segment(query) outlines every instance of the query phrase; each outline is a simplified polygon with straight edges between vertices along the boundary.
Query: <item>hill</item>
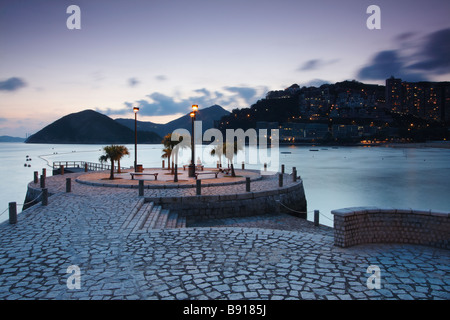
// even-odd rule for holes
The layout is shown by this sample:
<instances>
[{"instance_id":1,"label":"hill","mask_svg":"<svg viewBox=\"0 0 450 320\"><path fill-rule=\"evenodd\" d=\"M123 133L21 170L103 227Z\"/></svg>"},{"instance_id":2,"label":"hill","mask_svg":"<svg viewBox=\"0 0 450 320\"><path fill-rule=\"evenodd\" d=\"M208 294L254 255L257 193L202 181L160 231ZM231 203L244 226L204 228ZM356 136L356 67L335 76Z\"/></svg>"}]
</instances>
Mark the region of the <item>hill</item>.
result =
<instances>
[{"instance_id":1,"label":"hill","mask_svg":"<svg viewBox=\"0 0 450 320\"><path fill-rule=\"evenodd\" d=\"M28 138L25 143L49 143L72 144L129 144L134 143L134 131L122 125L110 118L93 110L85 110L80 112L67 115L54 122ZM138 132L138 143L160 143L162 138L153 132Z\"/></svg>"},{"instance_id":2,"label":"hill","mask_svg":"<svg viewBox=\"0 0 450 320\"><path fill-rule=\"evenodd\" d=\"M191 131L191 119L189 113L187 114L179 118L165 124L158 124L150 122L138 121L138 130L147 131L152 131L157 133L158 135L163 136L174 131L176 129L183 128ZM203 131L214 127L214 121L219 121L222 117L230 114L231 113L218 105L214 105L204 109L200 109L197 114L196 120L202 120L202 127ZM134 119L116 119L115 121L133 130L134 130Z\"/></svg>"},{"instance_id":3,"label":"hill","mask_svg":"<svg viewBox=\"0 0 450 320\"><path fill-rule=\"evenodd\" d=\"M4 136L0 136L0 142L24 142L25 140L26 139L18 137Z\"/></svg>"}]
</instances>

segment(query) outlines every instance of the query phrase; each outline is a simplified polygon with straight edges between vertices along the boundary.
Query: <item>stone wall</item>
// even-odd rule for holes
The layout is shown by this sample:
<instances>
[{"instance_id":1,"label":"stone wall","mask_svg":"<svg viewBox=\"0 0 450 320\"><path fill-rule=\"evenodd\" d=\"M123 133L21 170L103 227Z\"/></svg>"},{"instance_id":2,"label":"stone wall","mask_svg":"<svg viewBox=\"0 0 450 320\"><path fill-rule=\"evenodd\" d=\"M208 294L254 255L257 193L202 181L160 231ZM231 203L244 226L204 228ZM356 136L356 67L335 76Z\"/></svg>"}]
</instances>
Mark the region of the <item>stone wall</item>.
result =
<instances>
[{"instance_id":1,"label":"stone wall","mask_svg":"<svg viewBox=\"0 0 450 320\"><path fill-rule=\"evenodd\" d=\"M250 192L238 194L218 195L205 195L181 197L146 198L147 202L153 202L157 205L161 205L164 209L168 209L182 216L186 217L187 223L209 219L213 219L257 215L267 213L280 212L293 213L285 207L301 212L306 212L303 214L298 214L299 217L306 218L307 205L302 181L300 179L298 182L289 186L267 191L255 192ZM281 201L284 206L280 206Z\"/></svg>"},{"instance_id":2,"label":"stone wall","mask_svg":"<svg viewBox=\"0 0 450 320\"><path fill-rule=\"evenodd\" d=\"M450 213L444 212L423 211L408 209L397 209L370 207L358 207L335 210L331 212L334 216L334 231L335 245L341 247L348 247L360 244L373 243L404 243L426 245L441 248L450 249Z\"/></svg>"}]
</instances>

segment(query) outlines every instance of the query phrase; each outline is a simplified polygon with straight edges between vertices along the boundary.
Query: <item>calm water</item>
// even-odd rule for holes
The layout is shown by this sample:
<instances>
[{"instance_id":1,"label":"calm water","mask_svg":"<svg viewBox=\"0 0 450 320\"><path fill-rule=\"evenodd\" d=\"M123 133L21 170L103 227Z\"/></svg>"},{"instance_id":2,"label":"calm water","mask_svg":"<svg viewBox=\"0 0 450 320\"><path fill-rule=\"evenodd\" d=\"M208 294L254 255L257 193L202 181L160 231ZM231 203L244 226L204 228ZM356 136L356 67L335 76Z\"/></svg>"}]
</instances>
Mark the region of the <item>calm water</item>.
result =
<instances>
[{"instance_id":1,"label":"calm water","mask_svg":"<svg viewBox=\"0 0 450 320\"><path fill-rule=\"evenodd\" d=\"M293 166L297 167L298 173L304 181L305 189L308 205L308 211L321 210L321 223L332 226L330 210L354 206L378 206L450 211L450 149L432 149L388 148L380 147L368 148L360 147L318 148L317 152L309 151L311 147L280 147L280 164L285 164L287 172L291 172ZM33 172L47 168L47 174L51 176L51 169L47 164L56 161L84 161L97 162L101 153L102 145L51 145L12 143L0 143L1 180L0 207L0 222L8 219L8 203L13 201L23 205L27 183L33 179ZM138 145L138 162L147 167L161 166L162 145ZM128 145L131 155L123 158L121 165L127 167L132 166L134 161L134 145ZM209 156L205 151L203 161L207 165L215 166L217 159ZM312 212L307 217L312 220ZM27 156L33 160L26 161ZM30 163L31 167L23 166ZM22 207L18 205L18 212Z\"/></svg>"}]
</instances>

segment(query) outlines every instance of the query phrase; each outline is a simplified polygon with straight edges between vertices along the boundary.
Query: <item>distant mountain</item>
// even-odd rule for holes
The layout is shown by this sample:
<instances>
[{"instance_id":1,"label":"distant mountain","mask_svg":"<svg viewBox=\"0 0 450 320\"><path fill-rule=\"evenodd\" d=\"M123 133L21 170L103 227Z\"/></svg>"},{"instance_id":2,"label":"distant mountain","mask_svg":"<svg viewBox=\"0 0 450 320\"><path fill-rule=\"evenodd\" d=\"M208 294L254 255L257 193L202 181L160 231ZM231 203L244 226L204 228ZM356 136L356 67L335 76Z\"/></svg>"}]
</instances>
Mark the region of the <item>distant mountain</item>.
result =
<instances>
[{"instance_id":1,"label":"distant mountain","mask_svg":"<svg viewBox=\"0 0 450 320\"><path fill-rule=\"evenodd\" d=\"M25 140L26 139L18 137L4 136L0 136L0 142L24 142Z\"/></svg>"},{"instance_id":2,"label":"distant mountain","mask_svg":"<svg viewBox=\"0 0 450 320\"><path fill-rule=\"evenodd\" d=\"M189 112L187 114L179 118L165 124L158 124L150 122L138 121L138 130L147 131L152 131L157 133L158 135L163 136L174 131L176 129L182 128L186 129L190 131L192 122ZM214 105L204 109L200 109L197 114L196 120L202 120L202 127L203 131L214 127L214 121L220 120L222 117L230 114L231 113L218 105ZM135 120L133 119L116 119L115 121L133 130L134 130Z\"/></svg>"},{"instance_id":3,"label":"distant mountain","mask_svg":"<svg viewBox=\"0 0 450 320\"><path fill-rule=\"evenodd\" d=\"M35 134L26 139L25 143L49 143L72 144L129 144L134 143L134 131L120 124L107 116L92 110L85 110L80 112L67 115L47 126ZM154 132L138 132L138 143L160 143L162 138Z\"/></svg>"}]
</instances>

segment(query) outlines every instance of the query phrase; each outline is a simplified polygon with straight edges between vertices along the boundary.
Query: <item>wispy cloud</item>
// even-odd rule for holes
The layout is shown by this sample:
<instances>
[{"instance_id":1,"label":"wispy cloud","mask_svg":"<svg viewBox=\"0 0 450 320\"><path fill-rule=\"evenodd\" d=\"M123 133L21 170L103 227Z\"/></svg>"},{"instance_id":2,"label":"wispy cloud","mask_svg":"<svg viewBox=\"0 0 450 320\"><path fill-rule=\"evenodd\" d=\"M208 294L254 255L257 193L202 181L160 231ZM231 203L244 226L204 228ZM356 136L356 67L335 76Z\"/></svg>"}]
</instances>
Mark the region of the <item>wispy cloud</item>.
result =
<instances>
[{"instance_id":1,"label":"wispy cloud","mask_svg":"<svg viewBox=\"0 0 450 320\"><path fill-rule=\"evenodd\" d=\"M431 72L440 75L450 73L450 27L433 33L427 36L423 46L417 54L419 58L419 61L407 67L408 69Z\"/></svg>"},{"instance_id":2,"label":"wispy cloud","mask_svg":"<svg viewBox=\"0 0 450 320\"><path fill-rule=\"evenodd\" d=\"M450 29L444 29L432 33L420 38L414 37L415 33L407 33L397 36L396 39L400 42L409 41L408 49L414 48L413 53L406 52L405 46L392 50L381 51L375 54L369 63L357 71L357 78L361 80L383 80L393 75L394 76L409 81L414 81L427 80L431 74L440 75L450 73Z\"/></svg>"},{"instance_id":3,"label":"wispy cloud","mask_svg":"<svg viewBox=\"0 0 450 320\"><path fill-rule=\"evenodd\" d=\"M131 87L136 87L140 82L139 80L134 77L130 78L128 80L128 86Z\"/></svg>"},{"instance_id":4,"label":"wispy cloud","mask_svg":"<svg viewBox=\"0 0 450 320\"><path fill-rule=\"evenodd\" d=\"M120 109L99 109L97 110L109 115L122 115L130 113L133 106L140 106L139 114L146 116L164 116L190 112L192 104L198 104L201 108L205 108L217 104L225 108L246 107L254 103L259 99L263 97L267 91L266 87L254 88L243 86L234 86L232 87L225 87L220 90L211 91L205 88L194 89L189 96L181 98L177 98L158 92L154 92L141 99L131 102L130 101L124 102L124 107Z\"/></svg>"},{"instance_id":5,"label":"wispy cloud","mask_svg":"<svg viewBox=\"0 0 450 320\"><path fill-rule=\"evenodd\" d=\"M166 81L168 79L167 76L163 75L159 75L155 76L155 79L159 81Z\"/></svg>"},{"instance_id":6,"label":"wispy cloud","mask_svg":"<svg viewBox=\"0 0 450 320\"><path fill-rule=\"evenodd\" d=\"M17 77L12 77L8 79L3 81L0 81L0 91L10 91L8 92L16 91L22 88L27 86L26 82L22 79Z\"/></svg>"},{"instance_id":7,"label":"wispy cloud","mask_svg":"<svg viewBox=\"0 0 450 320\"><path fill-rule=\"evenodd\" d=\"M357 79L368 80L384 80L390 76L394 76L409 81L418 81L427 79L423 73L410 72L406 68L405 63L399 54L397 50L388 50L386 51L382 51L376 54L368 65L360 69L357 75Z\"/></svg>"},{"instance_id":8,"label":"wispy cloud","mask_svg":"<svg viewBox=\"0 0 450 320\"><path fill-rule=\"evenodd\" d=\"M339 59L326 60L320 59L311 59L302 64L297 70L298 71L308 71L317 70L327 66L335 63L339 61Z\"/></svg>"}]
</instances>

